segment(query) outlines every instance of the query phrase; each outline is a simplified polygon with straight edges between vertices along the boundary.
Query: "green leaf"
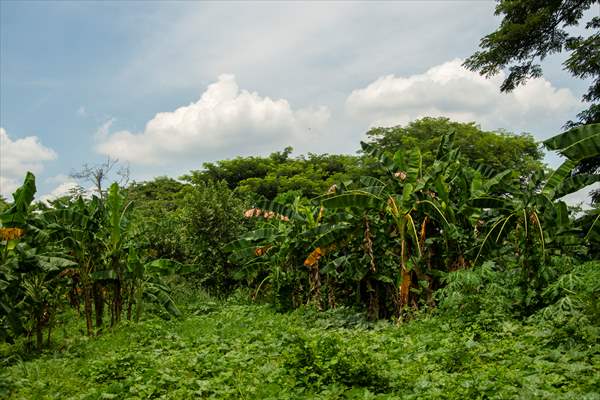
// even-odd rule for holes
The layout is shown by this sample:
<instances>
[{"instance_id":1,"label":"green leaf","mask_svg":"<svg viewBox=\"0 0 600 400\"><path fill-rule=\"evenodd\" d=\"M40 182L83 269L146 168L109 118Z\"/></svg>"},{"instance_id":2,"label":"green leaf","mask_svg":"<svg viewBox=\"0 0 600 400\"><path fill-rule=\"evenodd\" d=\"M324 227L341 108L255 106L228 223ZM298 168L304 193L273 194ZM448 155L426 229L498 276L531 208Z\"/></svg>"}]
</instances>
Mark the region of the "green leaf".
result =
<instances>
[{"instance_id":1,"label":"green leaf","mask_svg":"<svg viewBox=\"0 0 600 400\"><path fill-rule=\"evenodd\" d=\"M600 124L595 124L591 130L596 130L595 134L580 140L567 147L560 149L559 153L568 159L576 161L596 156L600 154Z\"/></svg>"},{"instance_id":2,"label":"green leaf","mask_svg":"<svg viewBox=\"0 0 600 400\"><path fill-rule=\"evenodd\" d=\"M38 262L43 269L47 271L53 271L76 266L77 263L67 259L59 257L45 256L37 256Z\"/></svg>"},{"instance_id":3,"label":"green leaf","mask_svg":"<svg viewBox=\"0 0 600 400\"><path fill-rule=\"evenodd\" d=\"M97 280L116 280L118 279L118 275L116 271L112 270L104 270L102 271L97 271L92 273L91 275L92 279Z\"/></svg>"},{"instance_id":4,"label":"green leaf","mask_svg":"<svg viewBox=\"0 0 600 400\"><path fill-rule=\"evenodd\" d=\"M34 198L36 192L35 177L31 172L27 172L23 185L16 190L13 195L14 202L4 213L0 214L0 222L3 226L8 227L23 226L25 225L29 207Z\"/></svg>"},{"instance_id":5,"label":"green leaf","mask_svg":"<svg viewBox=\"0 0 600 400\"><path fill-rule=\"evenodd\" d=\"M468 200L469 205L474 207L485 208L507 208L507 204L505 199L498 198L492 197L481 197L477 198Z\"/></svg>"},{"instance_id":6,"label":"green leaf","mask_svg":"<svg viewBox=\"0 0 600 400\"><path fill-rule=\"evenodd\" d=\"M566 131L558 135L552 137L543 142L544 146L550 150L559 150L564 149L584 140L597 135L600 134L600 124L590 124L576 127Z\"/></svg>"},{"instance_id":7,"label":"green leaf","mask_svg":"<svg viewBox=\"0 0 600 400\"><path fill-rule=\"evenodd\" d=\"M160 275L170 275L175 273L179 271L183 266L182 264L176 261L168 259L158 259L152 261L145 264L145 270L151 273L156 273Z\"/></svg>"},{"instance_id":8,"label":"green leaf","mask_svg":"<svg viewBox=\"0 0 600 400\"><path fill-rule=\"evenodd\" d=\"M570 160L567 160L557 169L551 174L543 188L542 193L551 198L555 197L553 193L558 186L562 183L565 178L571 174L571 172L575 166L574 162Z\"/></svg>"},{"instance_id":9,"label":"green leaf","mask_svg":"<svg viewBox=\"0 0 600 400\"><path fill-rule=\"evenodd\" d=\"M452 129L451 131L443 135L437 150L436 160L443 160L449 153L453 148L454 137L456 132Z\"/></svg>"},{"instance_id":10,"label":"green leaf","mask_svg":"<svg viewBox=\"0 0 600 400\"><path fill-rule=\"evenodd\" d=\"M340 233L345 231L349 228L351 228L351 225L341 223L343 224L339 224L328 226L328 230L323 234L317 237L317 239L312 243L310 247L313 248L326 246L330 244L335 242L340 239Z\"/></svg>"},{"instance_id":11,"label":"green leaf","mask_svg":"<svg viewBox=\"0 0 600 400\"><path fill-rule=\"evenodd\" d=\"M568 194L573 193L586 187L596 182L600 181L600 175L594 174L582 174L580 175L570 176L563 181L555 190L553 198L560 198Z\"/></svg>"},{"instance_id":12,"label":"green leaf","mask_svg":"<svg viewBox=\"0 0 600 400\"><path fill-rule=\"evenodd\" d=\"M353 192L345 193L340 195L331 197L323 200L323 205L328 208L348 208L352 207L363 208L370 208L374 207L377 202L382 200L380 198L372 194L365 192L355 191Z\"/></svg>"}]
</instances>

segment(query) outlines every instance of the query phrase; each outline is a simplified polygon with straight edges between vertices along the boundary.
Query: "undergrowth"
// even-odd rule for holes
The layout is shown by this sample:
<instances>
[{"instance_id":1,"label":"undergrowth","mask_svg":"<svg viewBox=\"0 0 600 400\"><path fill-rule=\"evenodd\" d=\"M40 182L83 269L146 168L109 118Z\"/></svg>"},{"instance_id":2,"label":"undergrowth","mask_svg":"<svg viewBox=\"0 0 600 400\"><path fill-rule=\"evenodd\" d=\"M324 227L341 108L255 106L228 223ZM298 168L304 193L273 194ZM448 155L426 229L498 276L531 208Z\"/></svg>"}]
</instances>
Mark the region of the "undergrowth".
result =
<instances>
[{"instance_id":1,"label":"undergrowth","mask_svg":"<svg viewBox=\"0 0 600 400\"><path fill-rule=\"evenodd\" d=\"M419 315L410 322L401 324L385 321L371 322L361 313L346 307L321 313L311 308L302 308L287 314L278 313L269 305L252 304L242 292L226 300L217 300L182 284L175 295L185 317L172 320L158 308L149 311L145 320L137 324L126 322L96 338L88 339L80 333L84 322L73 315L63 315L64 322L49 350L39 354L28 352L23 342L1 345L0 397L11 399L179 399L202 398L227 399L508 399L600 399L600 358L598 297L600 280L598 263L587 263L571 269L554 280L543 293L544 306L526 318L519 314L520 305L511 287L503 286L513 278L489 264L473 270L460 271L448 277L446 290L440 292L438 310Z\"/></svg>"}]
</instances>

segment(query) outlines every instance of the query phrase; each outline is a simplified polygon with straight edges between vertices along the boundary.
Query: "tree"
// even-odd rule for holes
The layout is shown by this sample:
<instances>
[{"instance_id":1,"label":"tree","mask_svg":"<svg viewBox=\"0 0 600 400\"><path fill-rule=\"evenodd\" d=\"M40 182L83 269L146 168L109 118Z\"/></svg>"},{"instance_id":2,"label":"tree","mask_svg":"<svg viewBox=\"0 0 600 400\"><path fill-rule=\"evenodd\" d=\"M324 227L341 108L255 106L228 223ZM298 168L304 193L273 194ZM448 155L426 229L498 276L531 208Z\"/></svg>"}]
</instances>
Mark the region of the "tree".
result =
<instances>
[{"instance_id":1,"label":"tree","mask_svg":"<svg viewBox=\"0 0 600 400\"><path fill-rule=\"evenodd\" d=\"M82 180L92 184L94 188L101 200L105 199L105 192L103 186L106 180L110 179L111 175L113 174L117 176L119 186L126 186L129 180L130 171L128 165L119 165L119 161L117 159L107 158L106 162L94 165L84 164L81 169L82 170L72 172L70 176L75 179Z\"/></svg>"},{"instance_id":2,"label":"tree","mask_svg":"<svg viewBox=\"0 0 600 400\"><path fill-rule=\"evenodd\" d=\"M569 56L563 65L573 76L583 79L592 78L592 83L583 97L584 101L593 103L589 108L578 115L580 124L600 122L600 46L600 17L596 16L586 23L585 29L594 32L586 37L570 35L566 28L578 25L584 14L597 0L501 0L495 10L495 15L502 15L503 19L498 29L483 38L480 43L481 51L477 51L465 61L464 65L471 70L476 71L487 77L495 75L502 69L508 68L509 72L501 87L501 91L508 92L525 83L527 79L542 76L541 66L535 62L541 61L549 55L565 50L569 52Z\"/></svg>"},{"instance_id":3,"label":"tree","mask_svg":"<svg viewBox=\"0 0 600 400\"><path fill-rule=\"evenodd\" d=\"M227 257L223 249L224 244L230 242L247 230L247 226L250 222L244 218L244 211L248 208L228 187L226 182L213 182L209 181L205 183L198 183L185 188L184 205L179 212L179 220L181 229L171 234L186 248L186 262L196 266L196 277L207 289L222 293L231 289L234 283L231 276L233 265L227 262Z\"/></svg>"},{"instance_id":4,"label":"tree","mask_svg":"<svg viewBox=\"0 0 600 400\"><path fill-rule=\"evenodd\" d=\"M591 79L591 84L583 97L584 101L590 103L589 108L577 114L578 122L568 121L565 126L570 128L580 124L600 123L600 18L598 14L585 24L585 29L591 33L586 37L573 35L565 28L577 26L583 18L585 11L598 4L598 0L501 0L496 8L495 14L504 16L497 30L484 37L479 44L483 51L477 51L465 61L464 65L472 71L477 71L487 77L495 75L507 67L509 72L501 87L501 91L508 92L525 83L527 79L542 76L542 70L538 62L550 55L565 50L570 54L563 64L565 69L579 79ZM580 160L575 172L584 174L600 172L600 156ZM592 198L595 203L600 202L600 191L595 191Z\"/></svg>"},{"instance_id":5,"label":"tree","mask_svg":"<svg viewBox=\"0 0 600 400\"><path fill-rule=\"evenodd\" d=\"M366 133L370 139L369 143L377 146L383 151L394 153L400 150L407 151L416 147L421 149L424 165L431 165L435 158L437 149L446 133L454 131L454 145L460 149L461 158L465 161L485 164L499 171L507 169L514 169L522 176L527 176L543 167L541 160L543 155L531 135L516 135L505 132L484 131L473 122L469 123L463 123L451 121L447 118L433 118L427 117L412 122L405 126L398 126L387 128L375 128Z\"/></svg>"},{"instance_id":6,"label":"tree","mask_svg":"<svg viewBox=\"0 0 600 400\"><path fill-rule=\"evenodd\" d=\"M292 147L286 147L283 152L276 152L267 157L239 157L229 160L222 160L215 163L204 163L204 170L191 171L190 175L181 178L185 181L196 184L200 183L225 181L231 190L235 190L237 194L250 198L257 197L272 200L291 191L306 197L314 197L323 193L334 183L345 180L352 176L359 176L359 157L348 155L310 154L293 158L289 157Z\"/></svg>"}]
</instances>

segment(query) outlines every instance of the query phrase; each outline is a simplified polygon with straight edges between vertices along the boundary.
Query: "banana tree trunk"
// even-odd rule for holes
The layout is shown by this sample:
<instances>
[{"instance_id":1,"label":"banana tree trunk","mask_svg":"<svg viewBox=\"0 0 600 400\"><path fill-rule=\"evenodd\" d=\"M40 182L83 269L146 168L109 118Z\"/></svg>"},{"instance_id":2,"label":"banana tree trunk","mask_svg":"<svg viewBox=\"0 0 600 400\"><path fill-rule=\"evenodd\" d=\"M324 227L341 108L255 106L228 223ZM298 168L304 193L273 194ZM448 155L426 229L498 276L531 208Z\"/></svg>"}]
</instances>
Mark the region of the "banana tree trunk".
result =
<instances>
[{"instance_id":1,"label":"banana tree trunk","mask_svg":"<svg viewBox=\"0 0 600 400\"><path fill-rule=\"evenodd\" d=\"M36 346L38 350L41 350L43 346L43 313L42 313L36 317Z\"/></svg>"},{"instance_id":2,"label":"banana tree trunk","mask_svg":"<svg viewBox=\"0 0 600 400\"><path fill-rule=\"evenodd\" d=\"M143 309L143 290L144 292L143 282L140 282L137 287L136 290L136 294L135 298L136 308L135 322L139 322Z\"/></svg>"},{"instance_id":3,"label":"banana tree trunk","mask_svg":"<svg viewBox=\"0 0 600 400\"><path fill-rule=\"evenodd\" d=\"M127 320L130 321L131 321L132 315L132 307L134 299L134 289L133 285L131 285L128 296L127 307Z\"/></svg>"},{"instance_id":4,"label":"banana tree trunk","mask_svg":"<svg viewBox=\"0 0 600 400\"><path fill-rule=\"evenodd\" d=\"M93 336L92 311L92 287L90 283L86 282L83 289L84 299L84 312L86 320L86 324L87 332L88 336Z\"/></svg>"},{"instance_id":5,"label":"banana tree trunk","mask_svg":"<svg viewBox=\"0 0 600 400\"><path fill-rule=\"evenodd\" d=\"M402 234L401 251L401 277L402 279L400 289L400 311L409 304L410 287L412 286L411 274L407 267L407 245L403 235Z\"/></svg>"},{"instance_id":6,"label":"banana tree trunk","mask_svg":"<svg viewBox=\"0 0 600 400\"><path fill-rule=\"evenodd\" d=\"M118 279L115 281L114 288L114 298L113 302L114 316L114 322L115 324L119 322L120 320L122 309L122 298L121 281L122 280Z\"/></svg>"},{"instance_id":7,"label":"banana tree trunk","mask_svg":"<svg viewBox=\"0 0 600 400\"><path fill-rule=\"evenodd\" d=\"M96 330L101 330L103 324L104 304L104 300L102 292L102 286L100 282L94 282L93 287L93 295L95 316Z\"/></svg>"}]
</instances>

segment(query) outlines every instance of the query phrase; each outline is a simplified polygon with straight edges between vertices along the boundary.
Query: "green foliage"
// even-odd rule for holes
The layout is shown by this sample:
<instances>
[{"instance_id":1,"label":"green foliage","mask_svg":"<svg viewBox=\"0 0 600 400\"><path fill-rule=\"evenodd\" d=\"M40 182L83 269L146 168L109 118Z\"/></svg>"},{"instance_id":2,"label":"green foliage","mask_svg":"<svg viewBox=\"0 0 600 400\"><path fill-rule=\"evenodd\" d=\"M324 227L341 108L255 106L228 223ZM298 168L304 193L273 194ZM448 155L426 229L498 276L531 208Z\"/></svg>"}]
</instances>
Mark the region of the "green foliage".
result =
<instances>
[{"instance_id":1,"label":"green foliage","mask_svg":"<svg viewBox=\"0 0 600 400\"><path fill-rule=\"evenodd\" d=\"M362 157L313 156L289 159L290 149L270 156L224 161L192 173L186 185L164 178L123 189L114 184L99 198L64 198L34 210L30 205L36 188L31 174L2 215L2 257L0 265L0 332L11 344L1 344L0 396L15 398L410 398L593 398L597 393L600 276L597 262L579 263L596 256L600 225L597 210L574 220L568 207L559 198L597 181L597 175L574 174L578 159L597 156L594 126L574 129L547 141L571 158L549 175L539 165L539 151L529 138L492 135L469 147L480 132L473 124L453 124L446 120L424 119L408 126L374 134ZM27 345L34 332L40 349L43 328L50 332L53 325L60 341L34 361ZM511 159L501 146L517 142L517 157L528 158L526 167L507 169L500 162ZM79 298L84 300L83 318L77 318L65 307L67 296L79 315ZM480 162L493 152L501 171ZM102 322L109 304L110 330ZM84 323L89 339L77 335ZM417 136L423 145L406 148ZM271 304L261 307L251 302L266 300Z\"/></svg>"},{"instance_id":2,"label":"green foliage","mask_svg":"<svg viewBox=\"0 0 600 400\"><path fill-rule=\"evenodd\" d=\"M474 123L465 123L453 122L446 118L425 118L411 122L406 127L400 126L385 128L373 128L367 134L370 139L369 143L376 146L381 151L387 151L393 154L399 150L406 151L418 147L423 155L423 162L425 166L432 164L436 156L437 150L446 134L454 132L453 142L455 147L460 149L461 157L465 162L473 164L484 164L498 171L509 170L517 171L519 176L528 176L534 171L542 169L542 153L530 135L514 135L509 133L484 131Z\"/></svg>"},{"instance_id":3,"label":"green foliage","mask_svg":"<svg viewBox=\"0 0 600 400\"><path fill-rule=\"evenodd\" d=\"M528 79L542 76L542 70L538 62L550 55L566 50L570 53L563 65L573 76L584 79L591 78L592 82L582 100L592 103L590 108L579 115L580 122L585 124L600 122L600 115L597 103L600 98L599 48L600 36L598 29L600 25L600 18L596 13L590 21L585 24L585 28L589 33L588 37L574 36L567 29L579 24L585 13L591 7L597 9L597 0L547 0L534 2L527 0L502 0L497 4L495 14L501 16L502 20L497 30L484 37L480 44L482 50L476 52L466 60L465 64L469 69L477 71L486 76L493 76L508 67L509 73L501 87L501 91L511 91Z\"/></svg>"},{"instance_id":4,"label":"green foliage","mask_svg":"<svg viewBox=\"0 0 600 400\"><path fill-rule=\"evenodd\" d=\"M133 225L131 241L135 243L140 252L148 254L149 258L170 259L185 263L190 259L189 250L182 239L184 233L182 223L180 219L180 211L183 205L184 191L185 185L172 179L164 177L158 177L151 181L139 183L133 183L125 189L127 200L133 202L133 209L130 217Z\"/></svg>"},{"instance_id":5,"label":"green foliage","mask_svg":"<svg viewBox=\"0 0 600 400\"><path fill-rule=\"evenodd\" d=\"M193 183L226 181L229 187L243 197L249 197L256 200L263 198L271 200L290 191L294 191L308 198L320 195L334 184L360 174L360 161L358 157L346 155L321 155L311 154L294 158L288 157L293 149L287 147L283 153L277 152L272 154L268 157L239 157L234 159L204 164L204 170L193 171L183 179Z\"/></svg>"},{"instance_id":6,"label":"green foliage","mask_svg":"<svg viewBox=\"0 0 600 400\"><path fill-rule=\"evenodd\" d=\"M480 319L474 311L469 320L457 320L454 315L423 315L407 324L395 325L387 322L369 323L364 316L345 308L324 312L305 307L288 314L275 313L269 306L245 305L214 300L204 294L184 289L188 297L182 302L185 320L146 319L138 324L123 323L112 332L92 340L76 335L77 323L70 314L61 342L66 345L56 346L36 359L19 361L18 346L1 346L0 397L19 399L39 398L90 399L113 398L319 399L454 399L477 398L501 399L521 397L551 399L597 399L598 348L593 297L597 295L598 263L577 266L571 271L578 279L564 278L557 292L548 293L549 304L566 296L580 299L587 305L576 308L580 314L576 336L569 339L558 318L544 316L544 310L523 323L506 314L496 314L497 320L492 325L484 310ZM474 299L494 296L493 292L474 294L471 286L467 290ZM498 286L511 283L501 274L483 279L497 279ZM590 278L596 279L594 283L582 281Z\"/></svg>"},{"instance_id":7,"label":"green foliage","mask_svg":"<svg viewBox=\"0 0 600 400\"><path fill-rule=\"evenodd\" d=\"M249 207L230 190L225 182L213 182L209 181L205 183L200 182L185 189L185 195L178 219L183 228L170 234L182 233L177 239L186 247L187 263L196 265L195 275L199 284L213 291L226 293L236 284L232 277L233 267L228 261L223 246L237 238L240 234L244 233L251 222L244 218L244 211Z\"/></svg>"},{"instance_id":8,"label":"green foliage","mask_svg":"<svg viewBox=\"0 0 600 400\"><path fill-rule=\"evenodd\" d=\"M582 98L589 108L579 113L577 122L569 121L565 125L570 128L580 125L600 123L600 16L595 13L589 21L582 21L587 9L597 10L598 0L546 0L540 1L518 0L501 0L496 7L496 14L503 18L498 29L483 38L480 43L481 51L477 51L465 61L465 66L488 77L495 75L508 67L509 73L501 87L501 91L509 91L526 82L529 78L542 76L542 69L537 62L552 54L567 51L569 55L562 66L575 77L589 80L590 86ZM577 168L578 173L598 173L600 168L600 154L592 157L579 157L580 161ZM568 28L584 23L586 36L574 35ZM600 202L600 191L596 190L593 197L595 203Z\"/></svg>"},{"instance_id":9,"label":"green foliage","mask_svg":"<svg viewBox=\"0 0 600 400\"><path fill-rule=\"evenodd\" d=\"M32 213L30 206L36 191L34 174L27 172L23 185L13 194L14 202L0 216L0 339L13 341L23 334L30 338L35 334L37 348L41 349L43 345L43 330L47 329L49 343L54 314L60 303L60 298L65 290L64 282L59 272L76 264L67 258L64 249L57 243L53 243L50 239L48 222L41 215Z\"/></svg>"}]
</instances>

